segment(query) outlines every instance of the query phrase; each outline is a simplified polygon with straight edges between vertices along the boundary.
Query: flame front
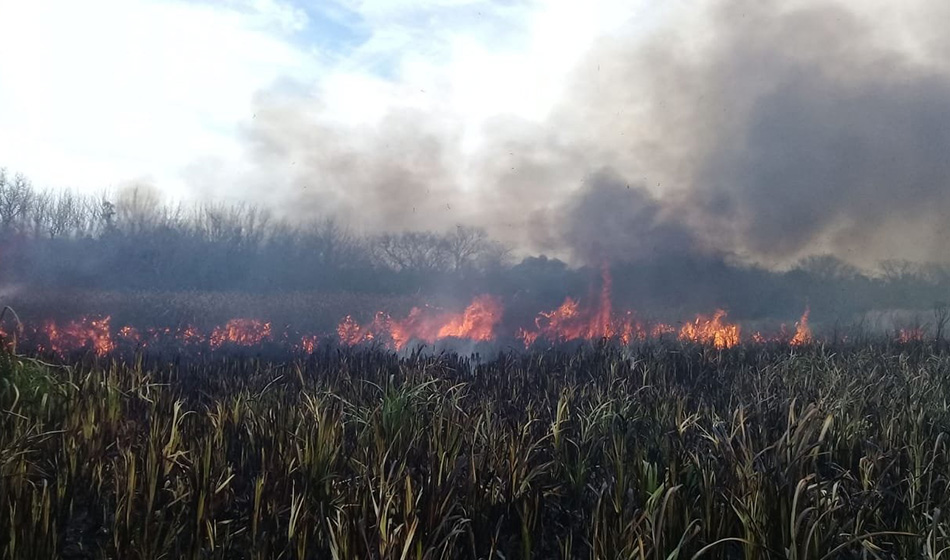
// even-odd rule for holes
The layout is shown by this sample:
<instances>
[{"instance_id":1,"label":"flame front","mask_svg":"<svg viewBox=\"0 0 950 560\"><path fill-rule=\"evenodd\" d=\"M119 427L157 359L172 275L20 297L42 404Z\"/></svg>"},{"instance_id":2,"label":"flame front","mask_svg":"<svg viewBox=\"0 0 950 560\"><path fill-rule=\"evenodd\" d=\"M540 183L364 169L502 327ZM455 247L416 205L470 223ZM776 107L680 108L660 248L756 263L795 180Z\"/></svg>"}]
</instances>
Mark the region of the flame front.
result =
<instances>
[{"instance_id":1,"label":"flame front","mask_svg":"<svg viewBox=\"0 0 950 560\"><path fill-rule=\"evenodd\" d=\"M617 338L625 344L637 339L646 339L651 333L628 312L620 317L613 317L611 297L612 280L608 270L605 266L602 271L602 283L596 306L592 308L584 308L573 298L567 297L559 307L553 310L539 313L534 322L536 327L531 330L522 328L517 331L516 335L528 348L539 339L555 342L563 342L575 340L592 340ZM655 326L652 332L658 335L668 330L665 325L660 324Z\"/></svg>"},{"instance_id":2,"label":"flame front","mask_svg":"<svg viewBox=\"0 0 950 560\"><path fill-rule=\"evenodd\" d=\"M806 345L812 342L813 338L811 330L808 324L808 319L810 310L807 306L800 320L796 324L796 332L790 341L790 345L797 346Z\"/></svg>"},{"instance_id":3,"label":"flame front","mask_svg":"<svg viewBox=\"0 0 950 560\"><path fill-rule=\"evenodd\" d=\"M349 346L372 343L401 351L414 341L429 344L446 339L461 339L480 342L518 338L527 348L542 340L555 344L568 341L611 339L627 345L635 341L655 340L671 335L679 340L709 345L719 349L733 348L742 342L740 325L726 321L727 311L720 309L709 315L698 315L678 328L664 323L642 324L632 311L616 312L611 297L612 284L609 272L605 267L602 283L590 305L568 296L555 310L538 312L531 327L500 329L504 309L500 298L490 295L478 295L460 312L427 305L413 307L404 317L397 318L384 311L377 311L371 320L362 324L348 314L337 326L335 336L319 333L274 334L270 321L249 318L234 318L219 326L204 331L193 325L156 328L139 328L127 325L111 330L111 316L87 317L60 323L50 321L35 329L23 331L24 341L41 351L64 356L73 351L85 350L104 357L119 348L168 348L168 343L200 353L206 349L215 350L232 346L251 347L273 342L306 354L313 353L322 341ZM808 345L815 340L809 323L810 309L806 307L792 334L784 327L770 334L756 332L746 338L753 344L784 343L794 346ZM900 329L895 338L901 342L920 341L925 338L923 329Z\"/></svg>"},{"instance_id":4,"label":"flame front","mask_svg":"<svg viewBox=\"0 0 950 560\"><path fill-rule=\"evenodd\" d=\"M259 319L231 319L225 326L215 328L210 335L209 344L212 349L218 348L227 343L243 346L254 346L271 339L271 324L260 320Z\"/></svg>"},{"instance_id":5,"label":"flame front","mask_svg":"<svg viewBox=\"0 0 950 560\"><path fill-rule=\"evenodd\" d=\"M350 316L345 317L337 328L338 337L343 344L352 345L373 341L379 341L400 350L404 348L413 340L432 343L445 338L462 338L477 341L488 341L496 338L495 329L503 314L503 308L499 299L493 296L483 295L477 297L460 313L445 312L428 307L413 307L404 319L395 319L384 313L378 312L371 323L362 326Z\"/></svg>"},{"instance_id":6,"label":"flame front","mask_svg":"<svg viewBox=\"0 0 950 560\"><path fill-rule=\"evenodd\" d=\"M730 348L739 344L740 340L740 329L738 325L725 322L726 312L720 309L716 311L712 317L698 316L693 322L685 324L680 331L679 337L681 340L709 344L720 349Z\"/></svg>"},{"instance_id":7,"label":"flame front","mask_svg":"<svg viewBox=\"0 0 950 560\"><path fill-rule=\"evenodd\" d=\"M49 350L57 354L64 355L72 350L86 348L91 349L96 355L103 356L115 350L115 343L112 338L110 328L111 317L107 316L103 318L95 319L83 318L77 321L72 321L61 327L52 322L47 323L45 330Z\"/></svg>"},{"instance_id":8,"label":"flame front","mask_svg":"<svg viewBox=\"0 0 950 560\"><path fill-rule=\"evenodd\" d=\"M442 338L450 337L467 339L477 341L488 341L494 339L494 329L501 319L503 311L501 302L496 297L485 295L477 297L464 311L460 317L453 317L438 330L437 337Z\"/></svg>"}]
</instances>

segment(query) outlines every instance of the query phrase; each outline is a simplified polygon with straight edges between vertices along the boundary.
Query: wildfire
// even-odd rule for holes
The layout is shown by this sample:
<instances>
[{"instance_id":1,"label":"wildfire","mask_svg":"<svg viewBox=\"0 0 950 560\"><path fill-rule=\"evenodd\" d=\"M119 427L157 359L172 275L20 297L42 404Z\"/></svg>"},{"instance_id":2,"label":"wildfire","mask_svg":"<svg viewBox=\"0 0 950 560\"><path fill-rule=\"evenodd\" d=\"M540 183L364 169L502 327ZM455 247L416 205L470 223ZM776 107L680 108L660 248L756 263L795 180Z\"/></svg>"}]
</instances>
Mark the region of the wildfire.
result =
<instances>
[{"instance_id":1,"label":"wildfire","mask_svg":"<svg viewBox=\"0 0 950 560\"><path fill-rule=\"evenodd\" d=\"M561 342L575 340L595 340L605 338L618 338L624 343L628 343L635 339L643 339L647 337L647 330L639 323L635 321L631 313L627 313L620 317L614 317L612 311L611 293L612 281L609 271L605 266L602 272L602 281L601 290L595 306L591 308L584 308L574 299L569 297L556 309L545 312L540 312L535 320L535 330L521 329L515 334L528 348L540 338L553 342Z\"/></svg>"},{"instance_id":2,"label":"wildfire","mask_svg":"<svg viewBox=\"0 0 950 560\"><path fill-rule=\"evenodd\" d=\"M501 318L503 310L500 300L493 296L483 295L476 297L460 314L435 310L429 307L414 307L404 319L395 319L381 312L377 313L372 322L367 325L361 325L350 316L345 317L337 328L338 337L343 344L352 345L377 340L390 345L397 349L403 349L410 341L415 340L431 343L444 338L461 338L478 341L487 341L495 338L494 330Z\"/></svg>"},{"instance_id":3,"label":"wildfire","mask_svg":"<svg viewBox=\"0 0 950 560\"><path fill-rule=\"evenodd\" d=\"M142 339L141 335L138 330L134 327L130 326L124 326L118 330L118 337L131 344L138 344L142 343Z\"/></svg>"},{"instance_id":4,"label":"wildfire","mask_svg":"<svg viewBox=\"0 0 950 560\"><path fill-rule=\"evenodd\" d=\"M255 346L271 338L271 323L253 319L231 319L225 326L215 328L210 335L209 344L212 349L218 348L227 343L243 346Z\"/></svg>"},{"instance_id":5,"label":"wildfire","mask_svg":"<svg viewBox=\"0 0 950 560\"><path fill-rule=\"evenodd\" d=\"M176 331L175 338L189 345L196 345L201 343L204 341L204 337L195 326L188 325Z\"/></svg>"},{"instance_id":6,"label":"wildfire","mask_svg":"<svg viewBox=\"0 0 950 560\"><path fill-rule=\"evenodd\" d=\"M312 354L317 347L320 339L318 335L303 335L300 342L297 346L297 349L307 354Z\"/></svg>"},{"instance_id":7,"label":"wildfire","mask_svg":"<svg viewBox=\"0 0 950 560\"><path fill-rule=\"evenodd\" d=\"M362 326L348 314L337 327L337 334L339 339L342 344L350 346L372 341L376 338L376 333L388 331L389 327L389 320L388 315L378 311L372 323L366 326Z\"/></svg>"},{"instance_id":8,"label":"wildfire","mask_svg":"<svg viewBox=\"0 0 950 560\"><path fill-rule=\"evenodd\" d=\"M589 326L588 322L582 318L576 301L569 297L557 308L549 312L540 312L535 322L537 330L533 331L522 330L520 334L528 346L541 336L554 341L584 338Z\"/></svg>"},{"instance_id":9,"label":"wildfire","mask_svg":"<svg viewBox=\"0 0 950 560\"><path fill-rule=\"evenodd\" d=\"M915 328L903 328L899 330L897 339L900 343L921 342L924 338L924 333L923 328L917 327Z\"/></svg>"},{"instance_id":10,"label":"wildfire","mask_svg":"<svg viewBox=\"0 0 950 560\"><path fill-rule=\"evenodd\" d=\"M810 310L807 306L800 320L796 324L796 330L795 335L790 339L790 344L794 346L799 346L811 343L813 339L811 330L808 324L808 318Z\"/></svg>"},{"instance_id":11,"label":"wildfire","mask_svg":"<svg viewBox=\"0 0 950 560\"><path fill-rule=\"evenodd\" d=\"M477 297L464 311L461 317L453 317L438 330L437 338L451 337L468 339L478 341L487 341L494 338L494 328L501 318L503 309L500 301L493 296L483 295Z\"/></svg>"},{"instance_id":12,"label":"wildfire","mask_svg":"<svg viewBox=\"0 0 950 560\"><path fill-rule=\"evenodd\" d=\"M740 341L740 329L738 325L725 322L726 312L720 309L716 311L712 317L698 316L693 322L685 324L680 331L679 338L682 340L710 344L720 349L728 348L738 345Z\"/></svg>"},{"instance_id":13,"label":"wildfire","mask_svg":"<svg viewBox=\"0 0 950 560\"><path fill-rule=\"evenodd\" d=\"M204 331L193 325L157 328L140 328L127 325L112 330L109 316L80 319L64 323L49 322L24 334L26 342L39 350L62 355L78 350L88 350L99 356L107 355L119 348L162 348L172 344L199 352L233 346L253 347L266 342L278 343L303 353L313 353L321 342L334 339L343 346L352 346L371 342L400 351L414 341L430 344L446 339L460 339L483 342L516 337L528 347L540 340L556 343L569 341L610 339L626 344L669 336L722 349L734 347L741 342L740 325L726 321L726 311L719 309L710 316L699 315L679 328L663 323L645 324L631 311L616 313L611 298L612 281L605 267L599 291L586 303L568 296L556 309L537 313L532 327L507 330L499 328L504 311L501 299L491 295L478 295L460 312L427 305L414 307L404 316L398 318L379 310L368 323L361 323L347 314L336 328L335 337L322 333L300 333L292 336L286 331L274 334L270 321L247 318L235 318L222 325ZM785 341L794 346L807 345L814 340L809 324L809 309L806 308L791 335L783 326L779 332L768 335L756 332L747 339L753 343ZM897 338L903 343L925 338L921 329L903 329Z\"/></svg>"},{"instance_id":14,"label":"wildfire","mask_svg":"<svg viewBox=\"0 0 950 560\"><path fill-rule=\"evenodd\" d=\"M441 314L436 314L428 307L413 307L405 319L397 320L389 318L387 325L389 329L378 333L381 338L392 340L396 349L403 349L412 339L429 342L434 341L446 320Z\"/></svg>"},{"instance_id":15,"label":"wildfire","mask_svg":"<svg viewBox=\"0 0 950 560\"><path fill-rule=\"evenodd\" d=\"M77 321L72 321L61 327L51 322L47 323L45 331L50 351L62 355L74 349L86 348L91 349L96 355L103 356L115 350L115 344L111 336L110 325L111 317L107 316L100 319L83 318Z\"/></svg>"}]
</instances>

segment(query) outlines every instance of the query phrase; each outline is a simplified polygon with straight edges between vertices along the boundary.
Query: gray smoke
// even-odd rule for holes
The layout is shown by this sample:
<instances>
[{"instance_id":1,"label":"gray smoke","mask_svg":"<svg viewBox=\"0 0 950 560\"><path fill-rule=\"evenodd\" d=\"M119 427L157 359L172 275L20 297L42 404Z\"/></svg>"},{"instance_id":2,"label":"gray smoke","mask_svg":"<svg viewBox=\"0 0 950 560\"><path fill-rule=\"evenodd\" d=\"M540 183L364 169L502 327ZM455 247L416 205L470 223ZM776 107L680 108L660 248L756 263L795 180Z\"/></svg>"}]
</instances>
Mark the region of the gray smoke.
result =
<instances>
[{"instance_id":1,"label":"gray smoke","mask_svg":"<svg viewBox=\"0 0 950 560\"><path fill-rule=\"evenodd\" d=\"M650 260L657 256L687 256L699 250L698 243L691 230L665 215L663 206L653 198L644 186L624 183L621 177L607 170L594 174L580 189L569 196L563 206L551 214L561 224L551 223L541 231L552 232L554 237L541 244L544 249L568 248L571 261L581 262Z\"/></svg>"},{"instance_id":2,"label":"gray smoke","mask_svg":"<svg viewBox=\"0 0 950 560\"><path fill-rule=\"evenodd\" d=\"M734 242L733 247L764 258L780 259L825 250L866 265L890 257L946 261L950 256L946 244L946 216L950 215L950 102L950 75L935 64L924 64L894 50L894 38L876 33L871 14L860 14L822 2L782 13L773 3L738 2L717 10L717 41L699 65L672 63L665 72L664 87L680 89L675 105L656 112L683 118L700 131L689 150L694 162L685 203L706 229ZM649 61L652 68L663 64L666 54Z\"/></svg>"},{"instance_id":3,"label":"gray smoke","mask_svg":"<svg viewBox=\"0 0 950 560\"><path fill-rule=\"evenodd\" d=\"M364 231L447 228L457 224L479 225L523 252L543 251L584 263L600 259L636 259L659 252L723 252L771 264L788 263L809 255L830 253L865 267L887 258L950 262L950 156L950 43L939 24L950 20L950 9L933 2L908 3L905 8L884 10L864 2L765 2L742 0L668 12L666 22L646 36L605 38L576 69L565 99L544 123L500 118L486 126L486 146L473 154L462 151L463 124L448 114L394 109L376 125L363 128L338 124L323 109L318 97L263 95L246 131L251 155L261 171L254 183L296 220L336 214Z\"/></svg>"},{"instance_id":4,"label":"gray smoke","mask_svg":"<svg viewBox=\"0 0 950 560\"><path fill-rule=\"evenodd\" d=\"M286 211L294 218L335 217L373 231L415 229L430 216L437 215L456 201L452 172L459 163L451 126L437 122L425 115L407 111L388 115L378 125L362 130L333 123L328 120L307 118L312 109L305 100L273 101L262 99L248 134L254 157L264 171L258 189L273 188L267 169L281 170L289 176L290 191L283 194Z\"/></svg>"}]
</instances>

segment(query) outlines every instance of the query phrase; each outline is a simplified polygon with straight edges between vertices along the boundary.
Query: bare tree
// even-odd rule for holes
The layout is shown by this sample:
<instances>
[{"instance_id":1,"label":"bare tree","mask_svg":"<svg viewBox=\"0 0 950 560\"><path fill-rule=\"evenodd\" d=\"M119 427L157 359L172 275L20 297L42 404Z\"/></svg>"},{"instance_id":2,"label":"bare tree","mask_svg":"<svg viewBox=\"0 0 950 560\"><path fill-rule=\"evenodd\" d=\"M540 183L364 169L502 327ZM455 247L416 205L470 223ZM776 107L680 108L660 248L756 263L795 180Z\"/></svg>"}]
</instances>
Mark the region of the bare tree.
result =
<instances>
[{"instance_id":1,"label":"bare tree","mask_svg":"<svg viewBox=\"0 0 950 560\"><path fill-rule=\"evenodd\" d=\"M84 204L81 198L65 190L55 197L51 197L50 210L47 227L47 232L50 238L69 236L75 236L83 227L88 207Z\"/></svg>"},{"instance_id":2,"label":"bare tree","mask_svg":"<svg viewBox=\"0 0 950 560\"><path fill-rule=\"evenodd\" d=\"M302 244L309 256L316 259L320 266L330 269L346 268L362 264L366 261L365 250L360 240L345 227L332 218L328 218L313 223L303 229L300 236Z\"/></svg>"},{"instance_id":3,"label":"bare tree","mask_svg":"<svg viewBox=\"0 0 950 560\"><path fill-rule=\"evenodd\" d=\"M133 235L153 230L162 220L162 209L160 193L152 186L141 184L123 190L119 195L115 205L117 224L118 228L125 233Z\"/></svg>"},{"instance_id":4,"label":"bare tree","mask_svg":"<svg viewBox=\"0 0 950 560\"><path fill-rule=\"evenodd\" d=\"M116 231L116 207L104 194L99 200L90 198L85 200L85 210L84 215L85 219L76 235L84 237L90 237L99 236Z\"/></svg>"},{"instance_id":5,"label":"bare tree","mask_svg":"<svg viewBox=\"0 0 950 560\"><path fill-rule=\"evenodd\" d=\"M447 248L452 262L452 266L455 271L460 271L470 266L475 259L485 248L488 242L488 238L487 234L483 229L464 226L459 225L454 232L447 235Z\"/></svg>"},{"instance_id":6,"label":"bare tree","mask_svg":"<svg viewBox=\"0 0 950 560\"><path fill-rule=\"evenodd\" d=\"M37 193L34 198L29 215L28 220L31 235L36 238L46 235L50 235L49 228L52 218L54 202L52 196L49 192Z\"/></svg>"},{"instance_id":7,"label":"bare tree","mask_svg":"<svg viewBox=\"0 0 950 560\"><path fill-rule=\"evenodd\" d=\"M861 273L855 267L836 257L831 255L815 255L803 259L798 263L798 268L813 275L818 278L826 280L838 280L854 278Z\"/></svg>"},{"instance_id":8,"label":"bare tree","mask_svg":"<svg viewBox=\"0 0 950 560\"><path fill-rule=\"evenodd\" d=\"M35 192L30 183L23 175L19 174L10 179L5 170L0 170L0 228L4 231L21 230L35 197Z\"/></svg>"},{"instance_id":9,"label":"bare tree","mask_svg":"<svg viewBox=\"0 0 950 560\"><path fill-rule=\"evenodd\" d=\"M374 245L374 253L379 263L397 271L436 272L443 272L448 270L451 265L451 258L448 243L445 238L431 232L405 232L397 234L386 234L376 237Z\"/></svg>"},{"instance_id":10,"label":"bare tree","mask_svg":"<svg viewBox=\"0 0 950 560\"><path fill-rule=\"evenodd\" d=\"M192 220L193 229L200 238L213 243L222 243L236 249L244 249L259 248L268 235L270 219L269 213L251 206L241 205L234 206L222 205L206 205L196 207Z\"/></svg>"},{"instance_id":11,"label":"bare tree","mask_svg":"<svg viewBox=\"0 0 950 560\"><path fill-rule=\"evenodd\" d=\"M881 262L880 266L885 282L890 283L895 283L907 280L919 275L919 267L910 261L897 259L889 259Z\"/></svg>"},{"instance_id":12,"label":"bare tree","mask_svg":"<svg viewBox=\"0 0 950 560\"><path fill-rule=\"evenodd\" d=\"M485 245L477 256L475 261L475 265L479 270L484 271L492 269L497 269L509 265L511 260L511 249L504 244L490 239Z\"/></svg>"}]
</instances>

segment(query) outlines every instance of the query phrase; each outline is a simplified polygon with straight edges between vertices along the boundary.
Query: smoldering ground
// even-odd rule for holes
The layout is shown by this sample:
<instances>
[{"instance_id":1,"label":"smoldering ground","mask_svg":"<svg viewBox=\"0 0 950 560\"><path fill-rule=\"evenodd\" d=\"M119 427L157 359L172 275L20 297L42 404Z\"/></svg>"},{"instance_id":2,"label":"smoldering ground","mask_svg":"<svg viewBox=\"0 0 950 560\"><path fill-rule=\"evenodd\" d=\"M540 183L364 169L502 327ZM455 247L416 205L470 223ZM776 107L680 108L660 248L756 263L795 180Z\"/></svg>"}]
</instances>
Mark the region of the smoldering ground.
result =
<instances>
[{"instance_id":1,"label":"smoldering ground","mask_svg":"<svg viewBox=\"0 0 950 560\"><path fill-rule=\"evenodd\" d=\"M545 252L579 262L633 258L656 251L730 254L769 265L787 264L809 255L830 253L864 267L889 258L947 262L950 206L950 43L938 28L950 11L937 3L920 1L894 6L865 2L806 1L769 3L742 0L663 8L659 24L601 38L573 71L559 103L542 122L502 115L481 125L477 149L465 148L466 122L436 102L429 110L393 105L381 119L360 125L341 123L323 104L319 94L262 93L245 131L249 153L258 170L243 188L295 220L333 214L363 231L442 229L458 224L478 225L524 253Z\"/></svg>"}]
</instances>

